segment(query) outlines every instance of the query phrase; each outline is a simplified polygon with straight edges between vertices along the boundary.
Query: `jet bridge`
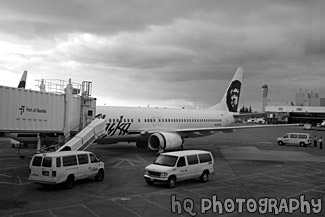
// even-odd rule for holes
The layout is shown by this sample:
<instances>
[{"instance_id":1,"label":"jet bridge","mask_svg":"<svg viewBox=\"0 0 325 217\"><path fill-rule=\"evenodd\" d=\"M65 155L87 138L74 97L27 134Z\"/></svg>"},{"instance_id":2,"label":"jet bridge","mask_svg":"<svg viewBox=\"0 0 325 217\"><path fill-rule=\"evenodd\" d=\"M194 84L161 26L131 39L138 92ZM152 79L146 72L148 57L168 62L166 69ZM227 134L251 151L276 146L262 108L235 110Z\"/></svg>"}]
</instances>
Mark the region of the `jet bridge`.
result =
<instances>
[{"instance_id":1,"label":"jet bridge","mask_svg":"<svg viewBox=\"0 0 325 217\"><path fill-rule=\"evenodd\" d=\"M106 120L98 118L94 120L88 125L80 132L70 140L57 150L57 152L62 151L73 151L84 150L90 146L95 140L105 135Z\"/></svg>"},{"instance_id":2,"label":"jet bridge","mask_svg":"<svg viewBox=\"0 0 325 217\"><path fill-rule=\"evenodd\" d=\"M42 138L46 138L47 135L51 135L52 144L56 141L62 142L70 138L78 133L94 120L96 112L96 98L91 97L92 83L89 81L83 81L82 84L71 82L71 78L68 82L59 80L46 80L42 79L37 86L39 87L39 91L12 87L0 86L0 133L17 140L22 143L37 143L37 149L41 152L42 142ZM95 120L94 125L99 122L103 122L103 120ZM96 135L100 133L95 126ZM88 134L84 134L80 137L87 137Z\"/></svg>"}]
</instances>

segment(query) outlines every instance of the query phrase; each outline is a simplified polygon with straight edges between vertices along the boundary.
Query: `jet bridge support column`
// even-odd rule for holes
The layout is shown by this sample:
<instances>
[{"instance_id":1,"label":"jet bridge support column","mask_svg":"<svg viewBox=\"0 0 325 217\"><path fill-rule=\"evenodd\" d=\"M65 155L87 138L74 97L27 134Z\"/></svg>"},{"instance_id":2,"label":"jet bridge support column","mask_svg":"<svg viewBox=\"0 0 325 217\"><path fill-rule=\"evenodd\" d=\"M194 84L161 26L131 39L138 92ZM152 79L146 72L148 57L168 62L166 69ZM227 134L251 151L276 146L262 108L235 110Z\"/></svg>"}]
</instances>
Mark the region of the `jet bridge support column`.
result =
<instances>
[{"instance_id":1,"label":"jet bridge support column","mask_svg":"<svg viewBox=\"0 0 325 217\"><path fill-rule=\"evenodd\" d=\"M73 88L72 86L71 79L69 79L69 82L66 87L65 92L65 105L64 126L64 136L65 134L68 139L70 137L70 133L71 129L70 124L71 101L73 96L72 92Z\"/></svg>"}]
</instances>

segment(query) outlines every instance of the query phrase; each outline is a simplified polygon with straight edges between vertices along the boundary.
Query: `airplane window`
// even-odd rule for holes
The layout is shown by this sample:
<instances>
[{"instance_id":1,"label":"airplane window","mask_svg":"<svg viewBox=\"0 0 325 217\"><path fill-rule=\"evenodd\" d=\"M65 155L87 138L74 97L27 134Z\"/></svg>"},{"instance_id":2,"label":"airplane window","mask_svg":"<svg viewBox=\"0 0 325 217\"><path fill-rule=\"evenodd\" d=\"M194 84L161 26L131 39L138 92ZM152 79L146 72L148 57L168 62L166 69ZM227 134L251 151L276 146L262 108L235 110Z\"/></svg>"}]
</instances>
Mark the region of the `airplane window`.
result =
<instances>
[{"instance_id":1,"label":"airplane window","mask_svg":"<svg viewBox=\"0 0 325 217\"><path fill-rule=\"evenodd\" d=\"M144 122L146 122L146 119L144 119Z\"/></svg>"},{"instance_id":2,"label":"airplane window","mask_svg":"<svg viewBox=\"0 0 325 217\"><path fill-rule=\"evenodd\" d=\"M128 118L127 121L128 122L130 122Z\"/></svg>"},{"instance_id":3,"label":"airplane window","mask_svg":"<svg viewBox=\"0 0 325 217\"><path fill-rule=\"evenodd\" d=\"M126 122L126 119L124 119L124 122Z\"/></svg>"},{"instance_id":4,"label":"airplane window","mask_svg":"<svg viewBox=\"0 0 325 217\"><path fill-rule=\"evenodd\" d=\"M153 119L153 122L155 122L155 119Z\"/></svg>"},{"instance_id":5,"label":"airplane window","mask_svg":"<svg viewBox=\"0 0 325 217\"><path fill-rule=\"evenodd\" d=\"M113 119L113 122L115 122L115 119Z\"/></svg>"},{"instance_id":6,"label":"airplane window","mask_svg":"<svg viewBox=\"0 0 325 217\"><path fill-rule=\"evenodd\" d=\"M160 118L159 120L158 118L158 122L161 122Z\"/></svg>"},{"instance_id":7,"label":"airplane window","mask_svg":"<svg viewBox=\"0 0 325 217\"><path fill-rule=\"evenodd\" d=\"M175 118L174 121L175 122L176 122Z\"/></svg>"},{"instance_id":8,"label":"airplane window","mask_svg":"<svg viewBox=\"0 0 325 217\"><path fill-rule=\"evenodd\" d=\"M111 122L111 119L109 119L109 122Z\"/></svg>"},{"instance_id":9,"label":"airplane window","mask_svg":"<svg viewBox=\"0 0 325 217\"><path fill-rule=\"evenodd\" d=\"M133 122L133 119L131 119L131 122Z\"/></svg>"}]
</instances>

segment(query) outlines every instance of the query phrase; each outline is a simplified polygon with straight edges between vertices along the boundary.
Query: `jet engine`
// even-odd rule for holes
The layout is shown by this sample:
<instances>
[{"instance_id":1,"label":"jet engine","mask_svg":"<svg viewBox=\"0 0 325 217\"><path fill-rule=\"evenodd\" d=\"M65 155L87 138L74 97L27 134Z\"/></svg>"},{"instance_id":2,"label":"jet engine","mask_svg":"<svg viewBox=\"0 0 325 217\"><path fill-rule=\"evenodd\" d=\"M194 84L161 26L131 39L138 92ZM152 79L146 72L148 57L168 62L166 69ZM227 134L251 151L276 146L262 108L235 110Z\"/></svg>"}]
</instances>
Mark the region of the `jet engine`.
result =
<instances>
[{"instance_id":1,"label":"jet engine","mask_svg":"<svg viewBox=\"0 0 325 217\"><path fill-rule=\"evenodd\" d=\"M151 150L156 150L161 149L165 151L173 150L182 149L183 140L178 134L165 132L161 132L159 133L155 133L149 136L148 141L148 145Z\"/></svg>"}]
</instances>

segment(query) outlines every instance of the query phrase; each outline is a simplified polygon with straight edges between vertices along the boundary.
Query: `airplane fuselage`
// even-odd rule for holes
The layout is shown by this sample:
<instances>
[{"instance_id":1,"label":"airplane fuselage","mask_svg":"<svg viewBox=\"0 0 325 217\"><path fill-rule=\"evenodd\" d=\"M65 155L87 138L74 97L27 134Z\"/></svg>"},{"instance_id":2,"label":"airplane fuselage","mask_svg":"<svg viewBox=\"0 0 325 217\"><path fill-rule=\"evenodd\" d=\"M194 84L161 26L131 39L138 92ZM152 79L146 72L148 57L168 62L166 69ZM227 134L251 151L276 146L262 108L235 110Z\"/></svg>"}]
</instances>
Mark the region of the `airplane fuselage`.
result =
<instances>
[{"instance_id":1,"label":"airplane fuselage","mask_svg":"<svg viewBox=\"0 0 325 217\"><path fill-rule=\"evenodd\" d=\"M231 125L234 121L233 113L225 111L211 110L183 109L157 108L117 107L98 106L96 109L98 114L106 115L105 116L107 123L106 129L107 135L103 140L107 142L114 141L135 141L139 139L139 135L143 135L144 133L165 132L177 132L182 138L187 137L185 138L204 136L214 133L213 131L205 131L200 134L200 129L219 127L223 127ZM198 131L193 132L194 128Z\"/></svg>"}]
</instances>

